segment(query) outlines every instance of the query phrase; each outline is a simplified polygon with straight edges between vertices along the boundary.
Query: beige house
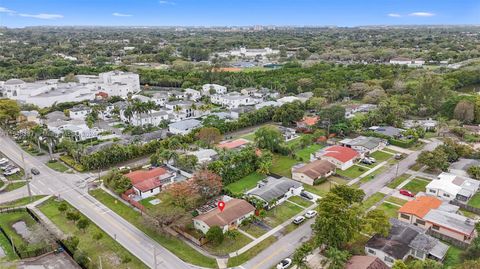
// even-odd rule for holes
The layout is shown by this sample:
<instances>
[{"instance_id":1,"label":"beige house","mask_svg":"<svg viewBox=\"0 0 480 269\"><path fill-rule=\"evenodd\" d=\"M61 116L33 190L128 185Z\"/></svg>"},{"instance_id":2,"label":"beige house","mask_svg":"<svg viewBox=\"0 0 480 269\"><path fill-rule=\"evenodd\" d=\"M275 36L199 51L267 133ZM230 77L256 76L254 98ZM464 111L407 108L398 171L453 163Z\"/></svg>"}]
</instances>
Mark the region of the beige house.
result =
<instances>
[{"instance_id":1,"label":"beige house","mask_svg":"<svg viewBox=\"0 0 480 269\"><path fill-rule=\"evenodd\" d=\"M316 160L306 164L302 164L292 167L292 178L298 181L309 185L313 185L315 181L322 178L326 178L334 174L336 169L335 165L325 160Z\"/></svg>"}]
</instances>

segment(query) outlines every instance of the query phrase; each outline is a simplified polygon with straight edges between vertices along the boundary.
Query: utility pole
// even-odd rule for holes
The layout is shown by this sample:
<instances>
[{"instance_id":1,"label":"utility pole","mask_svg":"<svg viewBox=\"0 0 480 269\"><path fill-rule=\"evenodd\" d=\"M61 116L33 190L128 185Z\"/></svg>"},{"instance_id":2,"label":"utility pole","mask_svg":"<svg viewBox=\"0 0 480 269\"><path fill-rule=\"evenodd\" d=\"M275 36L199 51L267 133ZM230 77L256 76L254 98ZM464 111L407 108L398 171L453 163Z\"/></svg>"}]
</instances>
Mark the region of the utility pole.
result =
<instances>
[{"instance_id":1,"label":"utility pole","mask_svg":"<svg viewBox=\"0 0 480 269\"><path fill-rule=\"evenodd\" d=\"M21 155L23 165L24 173L24 178L26 182L28 192L30 199L30 201L33 201L33 198L30 186L30 181L27 174L27 168L25 162L23 151L22 150Z\"/></svg>"}]
</instances>

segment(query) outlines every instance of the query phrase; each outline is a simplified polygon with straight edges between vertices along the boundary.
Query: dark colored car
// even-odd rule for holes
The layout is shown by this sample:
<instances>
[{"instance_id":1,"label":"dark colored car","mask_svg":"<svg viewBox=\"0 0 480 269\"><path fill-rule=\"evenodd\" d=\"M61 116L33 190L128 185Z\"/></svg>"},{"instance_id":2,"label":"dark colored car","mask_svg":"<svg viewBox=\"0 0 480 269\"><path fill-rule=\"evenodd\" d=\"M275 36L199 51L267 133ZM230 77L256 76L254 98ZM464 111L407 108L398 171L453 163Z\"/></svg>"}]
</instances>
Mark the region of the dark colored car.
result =
<instances>
[{"instance_id":1,"label":"dark colored car","mask_svg":"<svg viewBox=\"0 0 480 269\"><path fill-rule=\"evenodd\" d=\"M300 197L301 196L309 200L312 200L314 198L310 193L303 191L300 193Z\"/></svg>"},{"instance_id":2,"label":"dark colored car","mask_svg":"<svg viewBox=\"0 0 480 269\"><path fill-rule=\"evenodd\" d=\"M39 175L40 173L40 171L38 169L34 168L32 168L31 171L32 174L35 175Z\"/></svg>"}]
</instances>

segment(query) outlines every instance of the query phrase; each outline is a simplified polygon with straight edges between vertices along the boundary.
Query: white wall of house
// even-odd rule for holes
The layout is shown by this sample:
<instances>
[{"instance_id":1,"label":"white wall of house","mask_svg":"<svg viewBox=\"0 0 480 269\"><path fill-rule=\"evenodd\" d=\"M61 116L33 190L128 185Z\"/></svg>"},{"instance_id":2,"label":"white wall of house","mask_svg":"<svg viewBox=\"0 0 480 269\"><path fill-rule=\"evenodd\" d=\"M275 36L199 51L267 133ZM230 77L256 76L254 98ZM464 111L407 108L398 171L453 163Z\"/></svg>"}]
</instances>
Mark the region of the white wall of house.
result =
<instances>
[{"instance_id":1,"label":"white wall of house","mask_svg":"<svg viewBox=\"0 0 480 269\"><path fill-rule=\"evenodd\" d=\"M231 223L227 225L220 227L222 229L223 233L227 232L229 230L235 229L246 219L254 215L254 211L251 212L235 220ZM206 234L210 228L206 223L200 220L196 219L193 220L194 226L194 228L199 230Z\"/></svg>"},{"instance_id":2,"label":"white wall of house","mask_svg":"<svg viewBox=\"0 0 480 269\"><path fill-rule=\"evenodd\" d=\"M345 170L349 168L355 164L354 159L352 159L344 163L340 161L335 158L328 156L320 156L320 159L328 161L333 164L338 168L342 170Z\"/></svg>"},{"instance_id":3,"label":"white wall of house","mask_svg":"<svg viewBox=\"0 0 480 269\"><path fill-rule=\"evenodd\" d=\"M366 247L365 248L365 253L369 256L373 256L377 257L381 260L385 262L387 265L391 267L393 264L395 260L395 259L387 254L380 250L373 249ZM403 260L405 260L408 255L405 256Z\"/></svg>"},{"instance_id":4,"label":"white wall of house","mask_svg":"<svg viewBox=\"0 0 480 269\"><path fill-rule=\"evenodd\" d=\"M158 194L160 193L161 189L162 188L158 187L146 192L143 192L138 189L134 187L133 188L133 189L137 195L141 197L143 199L145 199Z\"/></svg>"},{"instance_id":5,"label":"white wall of house","mask_svg":"<svg viewBox=\"0 0 480 269\"><path fill-rule=\"evenodd\" d=\"M431 188L427 187L426 189L426 193L429 195L433 195L442 199L447 200L454 200L456 196L456 194L450 193L445 190L435 188Z\"/></svg>"}]
</instances>

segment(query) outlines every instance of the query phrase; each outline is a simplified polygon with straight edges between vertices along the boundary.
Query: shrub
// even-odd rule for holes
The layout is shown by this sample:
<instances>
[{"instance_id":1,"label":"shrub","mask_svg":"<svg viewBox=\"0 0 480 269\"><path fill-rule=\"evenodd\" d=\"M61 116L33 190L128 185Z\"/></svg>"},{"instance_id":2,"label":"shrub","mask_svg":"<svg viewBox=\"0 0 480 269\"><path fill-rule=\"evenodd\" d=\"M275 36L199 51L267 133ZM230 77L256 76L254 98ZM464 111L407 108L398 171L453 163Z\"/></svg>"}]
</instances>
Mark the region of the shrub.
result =
<instances>
[{"instance_id":1,"label":"shrub","mask_svg":"<svg viewBox=\"0 0 480 269\"><path fill-rule=\"evenodd\" d=\"M75 251L74 255L74 259L81 267L86 268L88 267L89 261L88 257L84 251L78 250L79 251Z\"/></svg>"},{"instance_id":2,"label":"shrub","mask_svg":"<svg viewBox=\"0 0 480 269\"><path fill-rule=\"evenodd\" d=\"M210 228L206 234L206 239L214 245L219 245L223 242L224 238L224 236L223 232L221 228L217 226L214 226Z\"/></svg>"},{"instance_id":3,"label":"shrub","mask_svg":"<svg viewBox=\"0 0 480 269\"><path fill-rule=\"evenodd\" d=\"M77 249L79 242L79 238L75 236L74 236L67 238L67 239L64 243L66 247L71 251L69 252L75 252Z\"/></svg>"},{"instance_id":4,"label":"shrub","mask_svg":"<svg viewBox=\"0 0 480 269\"><path fill-rule=\"evenodd\" d=\"M364 172L365 170L365 168L361 167L360 167L357 169L361 172Z\"/></svg>"}]
</instances>

